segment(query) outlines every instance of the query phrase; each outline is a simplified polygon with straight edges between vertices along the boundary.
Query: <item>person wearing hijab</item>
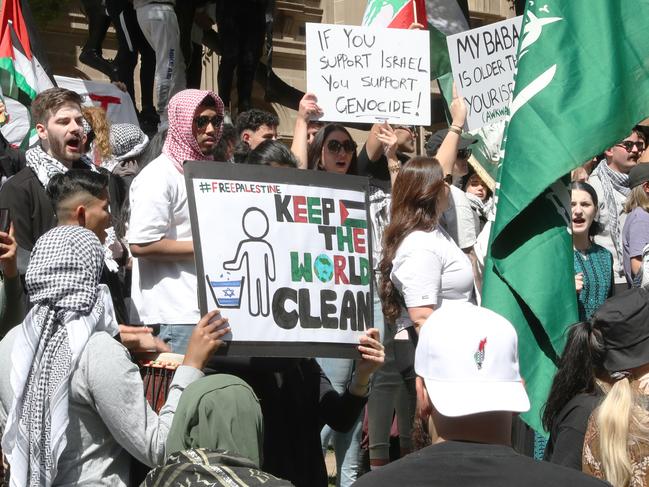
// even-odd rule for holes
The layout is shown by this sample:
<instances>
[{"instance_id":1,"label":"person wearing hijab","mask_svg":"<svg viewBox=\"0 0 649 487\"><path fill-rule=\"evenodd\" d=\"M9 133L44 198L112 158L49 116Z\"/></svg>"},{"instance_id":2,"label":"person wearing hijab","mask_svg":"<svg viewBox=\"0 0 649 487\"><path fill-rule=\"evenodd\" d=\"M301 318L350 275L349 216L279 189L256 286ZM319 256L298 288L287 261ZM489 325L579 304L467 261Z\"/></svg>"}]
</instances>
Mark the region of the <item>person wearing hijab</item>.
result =
<instances>
[{"instance_id":1,"label":"person wearing hijab","mask_svg":"<svg viewBox=\"0 0 649 487\"><path fill-rule=\"evenodd\" d=\"M240 485L241 480L248 486L263 485L269 487L291 486L290 482L282 480L260 470L263 446L263 419L259 400L249 385L238 377L226 374L219 374L203 378L190 385L181 397L167 441L167 451L171 453L166 463L150 472L143 487L161 487L175 485L193 486L204 485Z\"/></svg>"},{"instance_id":2,"label":"person wearing hijab","mask_svg":"<svg viewBox=\"0 0 649 487\"><path fill-rule=\"evenodd\" d=\"M36 243L26 275L26 290L34 306L21 325L12 329L0 343L0 430L4 429L2 448L10 466L10 486L15 487L46 487L59 485L94 486L98 485L127 486L131 456L152 467L164 460L166 439L180 395L189 384L203 376L201 370L211 353L222 344L220 338L229 330L224 319L215 319L216 312L208 313L197 325L182 366L176 370L166 403L158 416L146 402L140 373L126 349L113 338L118 330L108 288L99 282L105 254L100 241L90 230L77 226L59 226L46 233Z\"/></svg>"},{"instance_id":3,"label":"person wearing hijab","mask_svg":"<svg viewBox=\"0 0 649 487\"><path fill-rule=\"evenodd\" d=\"M198 322L199 314L196 291L197 282L188 202L182 163L187 160L213 160L213 151L221 136L224 109L221 99L213 92L190 89L179 92L170 100L168 108L169 127L162 154L147 165L133 181L130 190L130 216L127 237L133 258L131 298L140 318L131 321L152 325L161 325L161 338L168 342L174 352L184 353L194 323Z\"/></svg>"}]
</instances>

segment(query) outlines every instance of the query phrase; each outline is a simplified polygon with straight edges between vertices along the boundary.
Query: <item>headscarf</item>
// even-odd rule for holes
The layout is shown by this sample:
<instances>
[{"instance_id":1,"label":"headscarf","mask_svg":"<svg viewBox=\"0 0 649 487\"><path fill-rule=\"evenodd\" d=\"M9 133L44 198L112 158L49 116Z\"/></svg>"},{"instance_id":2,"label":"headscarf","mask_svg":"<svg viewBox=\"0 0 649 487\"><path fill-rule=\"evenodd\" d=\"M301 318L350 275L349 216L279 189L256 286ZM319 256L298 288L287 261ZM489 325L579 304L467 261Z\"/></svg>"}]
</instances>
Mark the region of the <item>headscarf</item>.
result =
<instances>
[{"instance_id":1,"label":"headscarf","mask_svg":"<svg viewBox=\"0 0 649 487\"><path fill-rule=\"evenodd\" d=\"M102 246L94 233L80 226L59 226L49 231L36 242L26 274L26 290L34 306L22 324L13 348L10 380L14 396L1 446L11 465L11 486L50 486L56 477L58 461L67 443L65 432L68 424L68 400L71 375L91 335L96 332L105 331L114 336L118 331L108 287L99 284L104 255Z\"/></svg>"},{"instance_id":2,"label":"headscarf","mask_svg":"<svg viewBox=\"0 0 649 487\"><path fill-rule=\"evenodd\" d=\"M173 160L176 167L181 174L183 173L183 162L187 160L213 160L213 156L203 154L192 131L193 121L197 109L205 98L210 97L215 101L217 114L223 116L224 112L224 105L220 98L214 93L210 91L192 89L188 89L179 92L170 99L167 109L169 123L168 132L162 152ZM223 128L222 123L215 136L217 144L220 139Z\"/></svg>"},{"instance_id":3,"label":"headscarf","mask_svg":"<svg viewBox=\"0 0 649 487\"><path fill-rule=\"evenodd\" d=\"M111 124L110 133L111 157L107 160L102 162L102 167L111 172L122 162L133 159L140 155L145 149L149 142L148 136L136 125L128 123Z\"/></svg>"},{"instance_id":4,"label":"headscarf","mask_svg":"<svg viewBox=\"0 0 649 487\"><path fill-rule=\"evenodd\" d=\"M258 468L261 463L263 443L263 420L258 399L249 385L238 377L225 374L218 374L203 378L189 385L180 398L167 439L167 453L190 449L204 449L224 451L238 455L252 461Z\"/></svg>"}]
</instances>

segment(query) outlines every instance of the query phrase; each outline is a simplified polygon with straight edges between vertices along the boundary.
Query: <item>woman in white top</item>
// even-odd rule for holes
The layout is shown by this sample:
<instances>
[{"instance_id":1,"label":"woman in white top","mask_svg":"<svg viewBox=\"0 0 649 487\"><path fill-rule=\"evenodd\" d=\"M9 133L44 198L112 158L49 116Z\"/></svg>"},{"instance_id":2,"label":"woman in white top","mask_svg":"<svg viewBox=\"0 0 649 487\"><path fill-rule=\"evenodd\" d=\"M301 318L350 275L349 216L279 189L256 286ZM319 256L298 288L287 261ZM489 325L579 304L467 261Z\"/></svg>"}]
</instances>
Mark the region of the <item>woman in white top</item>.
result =
<instances>
[{"instance_id":1,"label":"woman in white top","mask_svg":"<svg viewBox=\"0 0 649 487\"><path fill-rule=\"evenodd\" d=\"M380 281L379 289L385 320L397 329L394 344L395 362L405 382L411 399L416 397L415 388L414 356L418 330L430 315L447 300L473 301L473 272L470 260L439 224L439 217L448 206L450 170L445 170L436 158L416 157L407 162L400 171L392 187L391 219L383 235L383 257L379 265Z\"/></svg>"},{"instance_id":2,"label":"woman in white top","mask_svg":"<svg viewBox=\"0 0 649 487\"><path fill-rule=\"evenodd\" d=\"M391 221L384 233L383 258L379 267L382 279L380 288L384 315L400 329L413 326L417 331L434 310L443 304L443 300L473 301L473 273L470 260L438 224L439 216L448 207L449 185L439 162L435 158L417 157L410 160L401 170L393 186L391 214Z\"/></svg>"}]
</instances>

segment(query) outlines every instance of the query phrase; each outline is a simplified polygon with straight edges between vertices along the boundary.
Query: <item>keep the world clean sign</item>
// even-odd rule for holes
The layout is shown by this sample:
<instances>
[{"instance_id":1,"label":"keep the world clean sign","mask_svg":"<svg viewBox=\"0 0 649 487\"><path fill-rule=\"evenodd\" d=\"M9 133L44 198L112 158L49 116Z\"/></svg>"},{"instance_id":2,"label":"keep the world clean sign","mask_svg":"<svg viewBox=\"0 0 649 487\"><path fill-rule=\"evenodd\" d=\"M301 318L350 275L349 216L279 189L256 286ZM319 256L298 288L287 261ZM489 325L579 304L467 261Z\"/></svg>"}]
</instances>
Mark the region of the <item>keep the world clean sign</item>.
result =
<instances>
[{"instance_id":1,"label":"keep the world clean sign","mask_svg":"<svg viewBox=\"0 0 649 487\"><path fill-rule=\"evenodd\" d=\"M198 278L198 291L201 314L217 307L228 318L232 330L231 343L226 353L256 356L314 356L355 357L359 335L372 326L372 272L366 179L321 173L314 180L312 171L210 163L188 162L185 166Z\"/></svg>"}]
</instances>

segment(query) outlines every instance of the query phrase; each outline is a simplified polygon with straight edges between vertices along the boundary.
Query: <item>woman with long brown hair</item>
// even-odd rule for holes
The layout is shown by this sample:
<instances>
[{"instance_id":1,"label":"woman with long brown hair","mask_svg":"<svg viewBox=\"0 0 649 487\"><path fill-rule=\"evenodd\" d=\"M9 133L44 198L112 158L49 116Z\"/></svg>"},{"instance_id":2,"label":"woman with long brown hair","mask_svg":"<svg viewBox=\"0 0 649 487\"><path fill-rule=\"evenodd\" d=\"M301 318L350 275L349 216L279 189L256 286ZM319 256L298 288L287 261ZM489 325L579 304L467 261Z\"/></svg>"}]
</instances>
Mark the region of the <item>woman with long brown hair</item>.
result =
<instances>
[{"instance_id":1,"label":"woman with long brown hair","mask_svg":"<svg viewBox=\"0 0 649 487\"><path fill-rule=\"evenodd\" d=\"M394 352L396 365L405 382L413 411L416 400L414 362L414 355L419 329L430 315L446 300L474 301L474 277L470 260L439 224L439 217L448 206L450 169L434 158L416 157L404 164L392 187L391 220L384 233L383 242L383 256L379 265L380 281L379 291L386 322L395 329Z\"/></svg>"}]
</instances>

